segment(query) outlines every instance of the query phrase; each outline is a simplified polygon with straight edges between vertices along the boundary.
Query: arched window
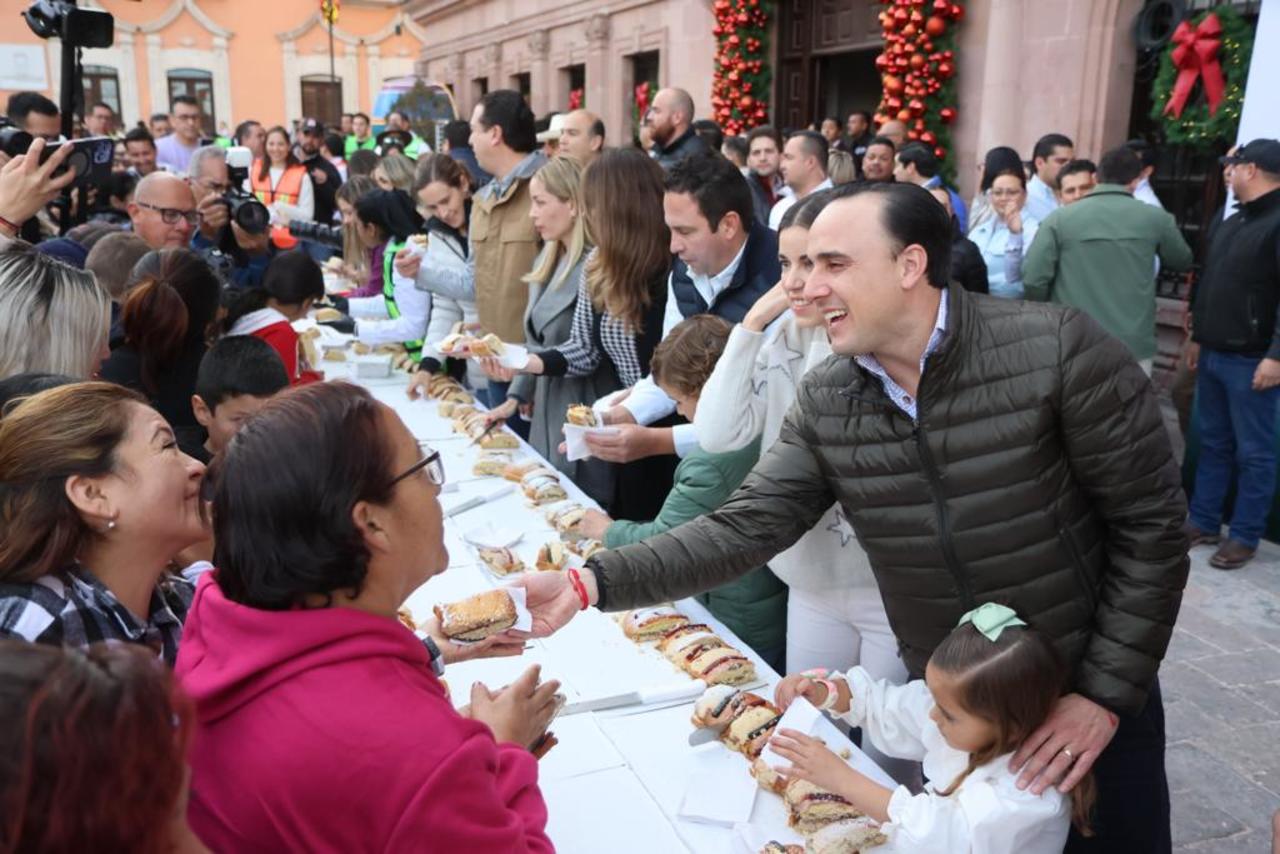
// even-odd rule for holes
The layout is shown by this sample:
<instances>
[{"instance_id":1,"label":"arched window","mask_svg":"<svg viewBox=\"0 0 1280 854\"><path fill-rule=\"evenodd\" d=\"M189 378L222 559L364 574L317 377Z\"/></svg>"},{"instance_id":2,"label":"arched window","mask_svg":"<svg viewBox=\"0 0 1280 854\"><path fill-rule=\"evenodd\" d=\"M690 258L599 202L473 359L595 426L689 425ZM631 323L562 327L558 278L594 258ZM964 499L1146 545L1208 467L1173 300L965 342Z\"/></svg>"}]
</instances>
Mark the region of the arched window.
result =
<instances>
[{"instance_id":1,"label":"arched window","mask_svg":"<svg viewBox=\"0 0 1280 854\"><path fill-rule=\"evenodd\" d=\"M83 94L84 100L83 109L87 112L94 103L100 102L109 105L117 116L121 116L120 88L118 74L115 68L101 65L83 65Z\"/></svg>"},{"instance_id":2,"label":"arched window","mask_svg":"<svg viewBox=\"0 0 1280 854\"><path fill-rule=\"evenodd\" d=\"M188 95L196 99L202 109L202 133L208 137L214 137L217 124L213 91L212 72L188 68L178 68L169 70L167 75L170 101L180 95ZM169 109L167 105L156 105L161 109Z\"/></svg>"}]
</instances>

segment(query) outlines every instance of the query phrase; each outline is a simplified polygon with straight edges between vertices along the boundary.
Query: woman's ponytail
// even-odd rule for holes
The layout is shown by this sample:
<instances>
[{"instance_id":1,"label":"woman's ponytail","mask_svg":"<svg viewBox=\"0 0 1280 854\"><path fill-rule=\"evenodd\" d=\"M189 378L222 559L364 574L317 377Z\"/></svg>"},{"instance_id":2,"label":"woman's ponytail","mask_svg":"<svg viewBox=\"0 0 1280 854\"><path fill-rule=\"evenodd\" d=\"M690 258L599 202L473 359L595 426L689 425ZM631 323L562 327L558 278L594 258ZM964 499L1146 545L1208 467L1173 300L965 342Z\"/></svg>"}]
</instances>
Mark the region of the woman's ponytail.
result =
<instances>
[{"instance_id":1,"label":"woman's ponytail","mask_svg":"<svg viewBox=\"0 0 1280 854\"><path fill-rule=\"evenodd\" d=\"M130 290L122 307L121 318L125 344L135 350L140 359L142 384L148 395L158 395L158 377L177 357L187 335L190 320L187 305L174 287L163 279L149 278Z\"/></svg>"}]
</instances>

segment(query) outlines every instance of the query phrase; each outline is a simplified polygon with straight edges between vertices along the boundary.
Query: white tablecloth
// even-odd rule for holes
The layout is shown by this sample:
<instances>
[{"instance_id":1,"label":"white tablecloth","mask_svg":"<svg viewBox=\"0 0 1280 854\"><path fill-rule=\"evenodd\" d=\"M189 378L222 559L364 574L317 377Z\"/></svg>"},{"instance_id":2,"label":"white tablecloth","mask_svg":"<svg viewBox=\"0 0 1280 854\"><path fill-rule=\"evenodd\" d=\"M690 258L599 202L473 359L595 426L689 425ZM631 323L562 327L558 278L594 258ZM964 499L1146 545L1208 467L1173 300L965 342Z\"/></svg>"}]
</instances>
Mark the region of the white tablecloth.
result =
<instances>
[{"instance_id":1,"label":"white tablecloth","mask_svg":"<svg viewBox=\"0 0 1280 854\"><path fill-rule=\"evenodd\" d=\"M549 835L563 854L690 852L703 854L740 854L749 850L742 837L797 839L785 828L785 811L780 798L762 791L756 795L748 828L733 828L678 819L686 781L697 769L697 750L725 750L718 745L694 749L687 744L693 700L564 715L551 726L560 742L540 763L540 786L549 809ZM445 675L458 705L466 702L472 682L481 681L493 688L508 683L532 663L541 663L544 678L561 679L570 702L635 690L664 688L690 680L655 653L626 639L612 617L590 608L553 637L531 642L523 656L450 665ZM406 604L417 617L426 618L435 604L453 601L506 581L488 572L462 534L484 524L518 528L524 535L514 549L532 569L537 547L556 536L539 511L529 507L518 491L444 521L450 568L415 591ZM453 507L471 495L491 493L501 479L473 477L470 467L479 450L451 430L450 420L438 416L436 401L410 401L405 394L406 379L401 374L386 380L360 380L379 400L394 408L415 436L442 454L449 484L441 505ZM761 680L753 690L770 697L780 676L695 600L681 600L676 606L692 620L710 624L722 637L752 658ZM825 718L819 734L831 748L850 747L852 765L887 786L895 784ZM571 501L595 508L593 501L562 476ZM344 378L344 365L325 364L329 379ZM539 455L523 441L517 455L534 460ZM740 774L748 774L746 759L737 756Z\"/></svg>"}]
</instances>

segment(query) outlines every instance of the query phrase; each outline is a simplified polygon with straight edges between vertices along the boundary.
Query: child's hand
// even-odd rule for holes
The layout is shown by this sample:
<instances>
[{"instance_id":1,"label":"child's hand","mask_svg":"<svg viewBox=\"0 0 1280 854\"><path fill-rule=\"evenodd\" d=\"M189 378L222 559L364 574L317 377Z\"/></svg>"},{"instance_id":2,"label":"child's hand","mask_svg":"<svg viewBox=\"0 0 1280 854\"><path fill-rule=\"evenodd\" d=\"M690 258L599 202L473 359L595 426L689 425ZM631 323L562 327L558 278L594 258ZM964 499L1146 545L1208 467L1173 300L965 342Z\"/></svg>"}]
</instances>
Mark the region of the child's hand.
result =
<instances>
[{"instance_id":1,"label":"child's hand","mask_svg":"<svg viewBox=\"0 0 1280 854\"><path fill-rule=\"evenodd\" d=\"M784 712L797 697L803 697L815 706L819 706L826 698L827 690L824 686L805 675L797 673L789 675L780 681L775 690L775 703Z\"/></svg>"},{"instance_id":2,"label":"child's hand","mask_svg":"<svg viewBox=\"0 0 1280 854\"><path fill-rule=\"evenodd\" d=\"M818 739L790 729L781 729L769 740L773 750L792 763L791 767L779 770L784 777L803 779L831 792L842 794L856 784L860 775Z\"/></svg>"}]
</instances>

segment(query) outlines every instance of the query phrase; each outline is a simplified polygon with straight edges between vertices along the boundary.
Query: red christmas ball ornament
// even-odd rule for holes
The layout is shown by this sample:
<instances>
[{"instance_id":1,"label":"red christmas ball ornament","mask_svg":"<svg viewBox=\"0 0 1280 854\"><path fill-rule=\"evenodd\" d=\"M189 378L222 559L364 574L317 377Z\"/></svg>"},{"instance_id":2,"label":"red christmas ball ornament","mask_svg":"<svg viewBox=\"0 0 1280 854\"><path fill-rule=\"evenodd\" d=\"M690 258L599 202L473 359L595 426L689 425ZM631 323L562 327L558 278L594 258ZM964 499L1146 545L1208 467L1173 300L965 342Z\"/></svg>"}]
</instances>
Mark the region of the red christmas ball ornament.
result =
<instances>
[{"instance_id":1,"label":"red christmas ball ornament","mask_svg":"<svg viewBox=\"0 0 1280 854\"><path fill-rule=\"evenodd\" d=\"M931 131L926 130L921 133L920 136L921 141L929 145L934 145L937 141L936 135Z\"/></svg>"},{"instance_id":2,"label":"red christmas ball ornament","mask_svg":"<svg viewBox=\"0 0 1280 854\"><path fill-rule=\"evenodd\" d=\"M909 13L905 7L900 6L891 14L895 23L900 25L908 22L910 16Z\"/></svg>"},{"instance_id":3,"label":"red christmas ball ornament","mask_svg":"<svg viewBox=\"0 0 1280 854\"><path fill-rule=\"evenodd\" d=\"M919 138L918 132L913 129L909 131L907 135L910 140L915 140Z\"/></svg>"},{"instance_id":4,"label":"red christmas ball ornament","mask_svg":"<svg viewBox=\"0 0 1280 854\"><path fill-rule=\"evenodd\" d=\"M934 46L931 40L926 39L920 44L920 48L927 53L931 53L934 49Z\"/></svg>"},{"instance_id":5,"label":"red christmas ball ornament","mask_svg":"<svg viewBox=\"0 0 1280 854\"><path fill-rule=\"evenodd\" d=\"M728 43L732 46L737 46L741 43L741 39L737 34L733 34L727 39Z\"/></svg>"},{"instance_id":6,"label":"red christmas ball ornament","mask_svg":"<svg viewBox=\"0 0 1280 854\"><path fill-rule=\"evenodd\" d=\"M941 146L937 146L934 150L936 157L940 160L945 160L947 152L945 148Z\"/></svg>"},{"instance_id":7,"label":"red christmas ball ornament","mask_svg":"<svg viewBox=\"0 0 1280 854\"><path fill-rule=\"evenodd\" d=\"M925 106L922 100L917 99L913 99L907 104L912 116L918 116L923 114Z\"/></svg>"},{"instance_id":8,"label":"red christmas ball ornament","mask_svg":"<svg viewBox=\"0 0 1280 854\"><path fill-rule=\"evenodd\" d=\"M886 53L880 53L875 60L875 65L877 70L884 71L888 66L890 62L890 56Z\"/></svg>"},{"instance_id":9,"label":"red christmas ball ornament","mask_svg":"<svg viewBox=\"0 0 1280 854\"><path fill-rule=\"evenodd\" d=\"M743 92L750 93L752 90L753 84L750 82L744 82L742 88Z\"/></svg>"},{"instance_id":10,"label":"red christmas ball ornament","mask_svg":"<svg viewBox=\"0 0 1280 854\"><path fill-rule=\"evenodd\" d=\"M933 37L940 37L945 33L946 27L946 22L942 17L932 16L925 22L925 31L928 36Z\"/></svg>"},{"instance_id":11,"label":"red christmas ball ornament","mask_svg":"<svg viewBox=\"0 0 1280 854\"><path fill-rule=\"evenodd\" d=\"M951 62L944 61L939 63L937 70L937 75L943 79L949 79L954 73L954 67Z\"/></svg>"},{"instance_id":12,"label":"red christmas ball ornament","mask_svg":"<svg viewBox=\"0 0 1280 854\"><path fill-rule=\"evenodd\" d=\"M911 56L909 62L911 68L917 71L919 71L923 69L927 63L927 60L924 54L916 53Z\"/></svg>"},{"instance_id":13,"label":"red christmas ball ornament","mask_svg":"<svg viewBox=\"0 0 1280 854\"><path fill-rule=\"evenodd\" d=\"M900 97L891 96L886 98L884 102L890 110L897 110L903 106L903 102Z\"/></svg>"},{"instance_id":14,"label":"red christmas ball ornament","mask_svg":"<svg viewBox=\"0 0 1280 854\"><path fill-rule=\"evenodd\" d=\"M911 120L911 115L910 111L906 109L902 109L896 114L896 118L900 121L905 122Z\"/></svg>"},{"instance_id":15,"label":"red christmas ball ornament","mask_svg":"<svg viewBox=\"0 0 1280 854\"><path fill-rule=\"evenodd\" d=\"M909 21L916 24L921 24L924 20L924 15L918 10L913 10L909 16Z\"/></svg>"},{"instance_id":16,"label":"red christmas ball ornament","mask_svg":"<svg viewBox=\"0 0 1280 854\"><path fill-rule=\"evenodd\" d=\"M739 99L738 104L739 108L743 110L749 110L753 106L755 102L753 97L749 95L745 95Z\"/></svg>"},{"instance_id":17,"label":"red christmas ball ornament","mask_svg":"<svg viewBox=\"0 0 1280 854\"><path fill-rule=\"evenodd\" d=\"M739 81L740 77L739 72L735 69L727 75L728 80L735 83Z\"/></svg>"},{"instance_id":18,"label":"red christmas ball ornament","mask_svg":"<svg viewBox=\"0 0 1280 854\"><path fill-rule=\"evenodd\" d=\"M950 50L942 51L941 58L946 61L951 61L954 57L954 53Z\"/></svg>"},{"instance_id":19,"label":"red christmas ball ornament","mask_svg":"<svg viewBox=\"0 0 1280 854\"><path fill-rule=\"evenodd\" d=\"M711 31L713 35L718 36L722 34L722 30L719 25L713 26Z\"/></svg>"},{"instance_id":20,"label":"red christmas ball ornament","mask_svg":"<svg viewBox=\"0 0 1280 854\"><path fill-rule=\"evenodd\" d=\"M883 87L884 91L892 95L899 94L903 91L903 83L901 79L893 75L885 75L883 79Z\"/></svg>"},{"instance_id":21,"label":"red christmas ball ornament","mask_svg":"<svg viewBox=\"0 0 1280 854\"><path fill-rule=\"evenodd\" d=\"M965 10L963 6L959 4L952 4L949 11L951 18L958 22L964 17Z\"/></svg>"},{"instance_id":22,"label":"red christmas ball ornament","mask_svg":"<svg viewBox=\"0 0 1280 854\"><path fill-rule=\"evenodd\" d=\"M939 116L943 123L948 125L953 123L957 116L957 113L955 109L951 107L944 107L939 112Z\"/></svg>"},{"instance_id":23,"label":"red christmas ball ornament","mask_svg":"<svg viewBox=\"0 0 1280 854\"><path fill-rule=\"evenodd\" d=\"M736 23L740 25L746 25L749 20L748 15L744 12L739 12L735 17Z\"/></svg>"},{"instance_id":24,"label":"red christmas ball ornament","mask_svg":"<svg viewBox=\"0 0 1280 854\"><path fill-rule=\"evenodd\" d=\"M935 13L939 15L946 16L950 16L951 3L947 0L934 0L932 7Z\"/></svg>"},{"instance_id":25,"label":"red christmas ball ornament","mask_svg":"<svg viewBox=\"0 0 1280 854\"><path fill-rule=\"evenodd\" d=\"M918 31L916 25L909 23L902 28L902 36L911 37L916 35Z\"/></svg>"},{"instance_id":26,"label":"red christmas ball ornament","mask_svg":"<svg viewBox=\"0 0 1280 854\"><path fill-rule=\"evenodd\" d=\"M926 125L923 118L916 118L913 124L912 129L918 134L924 132L926 128Z\"/></svg>"}]
</instances>

